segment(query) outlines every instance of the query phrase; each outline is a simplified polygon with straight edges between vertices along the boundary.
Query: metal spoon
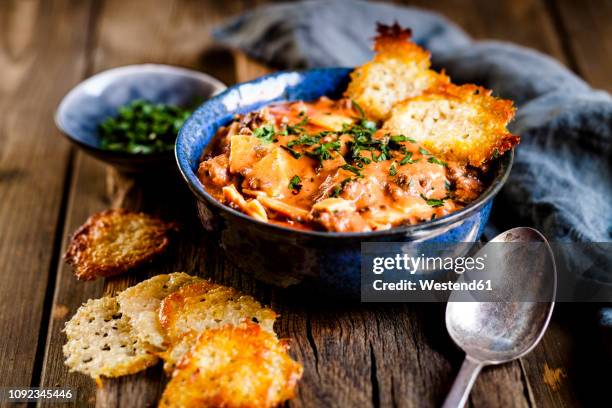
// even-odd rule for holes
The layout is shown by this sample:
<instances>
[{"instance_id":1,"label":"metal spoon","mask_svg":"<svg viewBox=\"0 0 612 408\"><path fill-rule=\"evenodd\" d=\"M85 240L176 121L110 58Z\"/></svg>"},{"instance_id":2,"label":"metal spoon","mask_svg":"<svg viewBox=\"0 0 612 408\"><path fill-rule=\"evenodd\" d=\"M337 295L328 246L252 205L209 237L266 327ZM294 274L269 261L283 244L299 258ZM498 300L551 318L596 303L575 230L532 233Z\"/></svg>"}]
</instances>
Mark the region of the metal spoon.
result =
<instances>
[{"instance_id":1,"label":"metal spoon","mask_svg":"<svg viewBox=\"0 0 612 408\"><path fill-rule=\"evenodd\" d=\"M513 299L514 301L487 302L477 301L465 301L465 294L452 293L446 308L446 326L453 341L467 353L458 375L444 403L443 408L460 407L464 406L478 374L484 366L507 362L521 357L533 349L542 337L548 325L553 309L556 290L556 271L552 252L548 243L542 234L531 228L522 227L509 230L495 237L491 242L501 242L502 244L487 244L480 252L485 251L489 245L497 245L494 249L501 253L504 262L497 262L495 272L504 289L503 299ZM541 249L537 257L516 256L513 252L517 245L526 247L532 242ZM537 299L539 302L515 301L518 299ZM506 241L518 244L505 245Z\"/></svg>"}]
</instances>

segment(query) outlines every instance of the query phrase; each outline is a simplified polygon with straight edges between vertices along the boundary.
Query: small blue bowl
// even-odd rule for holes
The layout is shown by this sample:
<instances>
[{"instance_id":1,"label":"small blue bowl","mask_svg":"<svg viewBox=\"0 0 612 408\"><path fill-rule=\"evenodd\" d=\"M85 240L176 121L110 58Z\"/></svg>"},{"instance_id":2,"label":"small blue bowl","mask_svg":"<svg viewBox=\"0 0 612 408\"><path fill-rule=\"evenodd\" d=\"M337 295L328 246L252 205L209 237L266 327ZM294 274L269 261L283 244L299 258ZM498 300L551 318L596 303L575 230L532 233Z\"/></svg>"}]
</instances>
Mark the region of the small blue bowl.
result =
<instances>
[{"instance_id":1,"label":"small blue bowl","mask_svg":"<svg viewBox=\"0 0 612 408\"><path fill-rule=\"evenodd\" d=\"M62 100L55 114L56 125L69 140L91 155L124 171L135 172L166 170L171 169L174 164L172 152L149 154L136 154L106 150L100 147L98 132L98 125L108 117L115 116L119 108L137 99L143 99L155 103L171 104L181 106L189 106L200 100L205 100L227 88L222 82L206 74L182 68L162 65L146 64L126 66L105 71L91 77L74 87Z\"/></svg>"},{"instance_id":2,"label":"small blue bowl","mask_svg":"<svg viewBox=\"0 0 612 408\"><path fill-rule=\"evenodd\" d=\"M317 99L322 96L339 98L346 88L352 68L325 68L296 72L279 72L231 87L202 105L186 122L178 135L175 152L179 170L196 198L200 219L207 230L218 232L221 245L236 264L265 282L283 287L300 284L313 285L328 292L353 297L360 294L361 242L436 242L441 243L474 242L479 239L487 222L494 197L508 177L513 159L513 152L508 152L493 163L488 188L478 199L459 211L432 221L380 231L353 233L341 233L298 230L258 221L218 202L206 191L198 179L196 173L202 154L220 126L227 124L235 114L247 113L273 102Z\"/></svg>"}]
</instances>

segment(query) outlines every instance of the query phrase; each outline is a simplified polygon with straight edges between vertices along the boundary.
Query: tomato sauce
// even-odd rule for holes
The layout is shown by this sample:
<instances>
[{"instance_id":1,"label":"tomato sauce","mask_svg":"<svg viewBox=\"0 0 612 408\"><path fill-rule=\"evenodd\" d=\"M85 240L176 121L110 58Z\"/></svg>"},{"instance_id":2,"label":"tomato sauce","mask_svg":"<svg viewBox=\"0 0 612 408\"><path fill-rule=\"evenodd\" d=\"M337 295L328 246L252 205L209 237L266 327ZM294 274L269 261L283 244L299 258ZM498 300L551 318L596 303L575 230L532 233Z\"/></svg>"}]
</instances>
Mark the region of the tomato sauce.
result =
<instances>
[{"instance_id":1,"label":"tomato sauce","mask_svg":"<svg viewBox=\"0 0 612 408\"><path fill-rule=\"evenodd\" d=\"M480 172L460 164L441 160L425 150L408 135L384 134L377 123L366 118L359 106L347 99L334 100L324 97L312 102L290 102L271 105L249 114L238 116L229 125L219 129L211 146L204 154L197 174L205 187L216 199L257 219L299 229L333 231L366 231L386 229L405 224L414 224L444 216L458 210L477 197L483 189Z\"/></svg>"}]
</instances>

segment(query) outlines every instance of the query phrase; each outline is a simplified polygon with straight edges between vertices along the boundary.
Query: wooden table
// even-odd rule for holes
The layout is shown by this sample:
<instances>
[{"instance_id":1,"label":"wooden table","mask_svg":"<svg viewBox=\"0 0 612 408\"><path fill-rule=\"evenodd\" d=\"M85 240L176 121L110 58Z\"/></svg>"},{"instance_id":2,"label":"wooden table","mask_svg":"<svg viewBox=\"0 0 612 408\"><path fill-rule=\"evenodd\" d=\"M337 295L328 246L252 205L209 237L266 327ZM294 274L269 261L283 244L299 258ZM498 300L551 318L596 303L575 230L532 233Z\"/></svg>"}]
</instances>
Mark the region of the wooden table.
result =
<instances>
[{"instance_id":1,"label":"wooden table","mask_svg":"<svg viewBox=\"0 0 612 408\"><path fill-rule=\"evenodd\" d=\"M122 176L74 148L60 136L53 123L53 113L61 97L75 84L96 72L121 65L146 62L168 63L204 70L229 84L259 76L268 70L240 55L215 46L208 32L225 17L253 7L252 1L102 0L19 0L2 2L0 12L0 299L0 386L70 386L78 391L78 406L88 405L137 407L155 405L165 379L159 368L108 383L96 391L93 381L83 375L69 374L62 361L63 325L84 300L120 290L151 275L182 270L240 288L270 305L281 314L277 327L281 336L292 338L292 355L304 364L304 376L291 406L435 406L441 403L461 363L462 355L447 336L443 323L444 305L432 304L357 305L307 305L288 299L284 292L262 285L235 269L212 241L208 240L195 217L194 201L177 177L160 182ZM504 2L444 0L430 4L424 0L417 2L442 12L478 38L500 38L533 47L554 56L596 86L609 89L612 66L612 3L594 0L557 3L543 0L519 0ZM610 378L593 374L598 364L605 364L589 330L592 326L592 306L559 305L547 334L537 348L522 360L483 371L468 402L474 406L570 406L594 404L610 385ZM61 259L68 237L92 212L118 206L150 212L183 223L182 235L171 251L145 270L119 278L85 283L77 281Z\"/></svg>"}]
</instances>

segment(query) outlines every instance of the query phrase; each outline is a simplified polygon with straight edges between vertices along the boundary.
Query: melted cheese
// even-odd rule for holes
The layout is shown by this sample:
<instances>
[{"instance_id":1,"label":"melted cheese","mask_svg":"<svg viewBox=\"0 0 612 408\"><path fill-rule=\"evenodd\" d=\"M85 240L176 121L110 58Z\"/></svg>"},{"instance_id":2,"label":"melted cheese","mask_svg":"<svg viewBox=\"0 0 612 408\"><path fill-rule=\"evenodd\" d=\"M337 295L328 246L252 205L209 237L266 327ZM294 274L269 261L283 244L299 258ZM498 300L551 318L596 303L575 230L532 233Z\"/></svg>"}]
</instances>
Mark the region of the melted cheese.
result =
<instances>
[{"instance_id":1,"label":"melted cheese","mask_svg":"<svg viewBox=\"0 0 612 408\"><path fill-rule=\"evenodd\" d=\"M354 135L341 133L349 125L360 121L359 112L349 100L334 101L324 97L316 101L283 103L264 108L258 113L236 119L230 126L220 129L210 150L206 152L198 173L203 184L216 198L246 213L255 214L245 208L258 208L258 219L265 220L261 207L265 207L268 222L304 229L319 229L333 231L364 231L390 228L402 224L412 224L443 216L462 208L466 200L457 200L449 186L459 185L466 197L476 198L482 189L482 182L456 163L442 163L409 139L386 144L393 146L381 160L379 150L362 150L359 156L370 162L359 167L351 153ZM233 186L247 198L238 205L221 192L221 186ZM274 137L258 138L254 133L255 129L265 125L275 129ZM389 135L378 129L371 139L389 141ZM321 155L321 149L329 151ZM257 198L257 203L249 204Z\"/></svg>"}]
</instances>

